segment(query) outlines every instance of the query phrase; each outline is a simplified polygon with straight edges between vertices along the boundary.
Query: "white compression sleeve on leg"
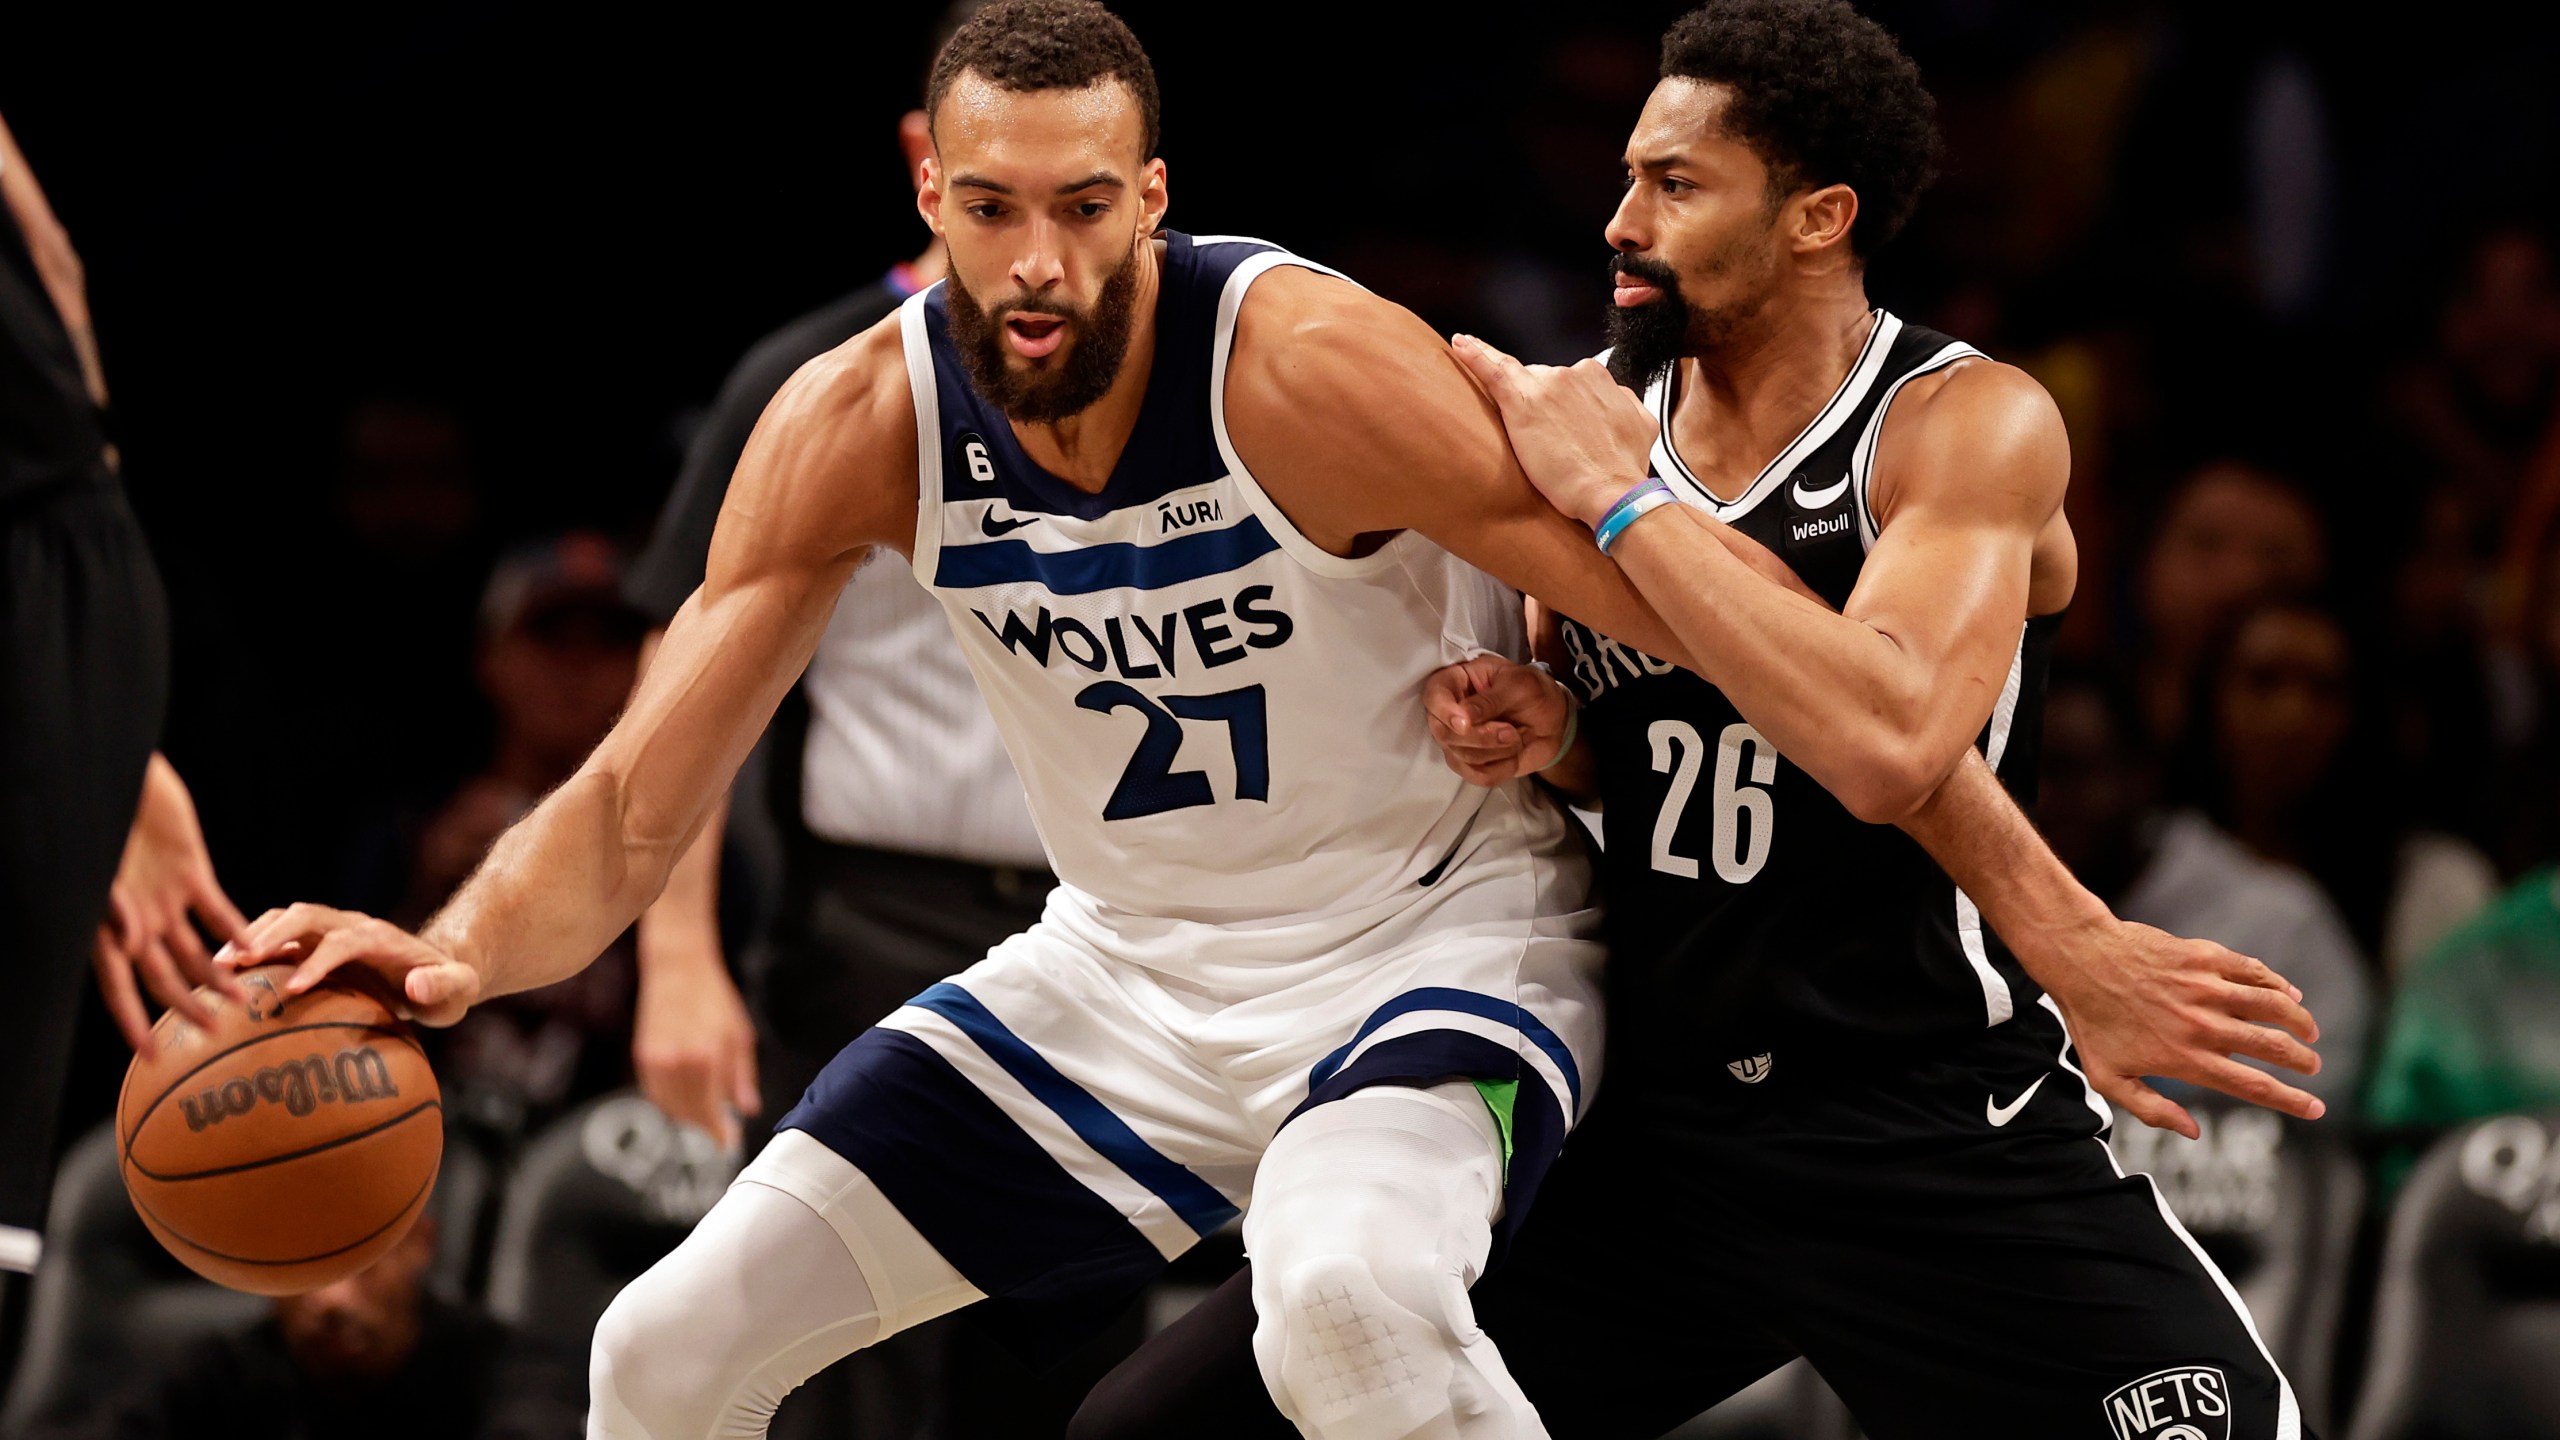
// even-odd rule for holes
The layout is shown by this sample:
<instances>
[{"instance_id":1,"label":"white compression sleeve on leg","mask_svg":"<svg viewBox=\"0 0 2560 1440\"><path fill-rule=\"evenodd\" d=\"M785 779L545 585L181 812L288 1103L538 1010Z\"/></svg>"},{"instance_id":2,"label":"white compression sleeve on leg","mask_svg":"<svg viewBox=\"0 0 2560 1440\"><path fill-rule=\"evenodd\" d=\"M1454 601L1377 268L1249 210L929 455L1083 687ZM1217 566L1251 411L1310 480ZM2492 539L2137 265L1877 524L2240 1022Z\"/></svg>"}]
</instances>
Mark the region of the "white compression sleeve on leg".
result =
<instances>
[{"instance_id":1,"label":"white compression sleeve on leg","mask_svg":"<svg viewBox=\"0 0 2560 1440\"><path fill-rule=\"evenodd\" d=\"M1543 1440L1547 1432L1474 1319L1467 1290L1486 1262L1503 1180L1502 1138L1483 1099L1470 1083L1450 1082L1428 1089L1378 1085L1317 1107L1284 1127L1261 1161L1244 1235L1254 1264L1255 1350L1265 1380L1283 1413L1315 1440Z\"/></svg>"},{"instance_id":2,"label":"white compression sleeve on leg","mask_svg":"<svg viewBox=\"0 0 2560 1440\"><path fill-rule=\"evenodd\" d=\"M758 1440L784 1396L822 1368L889 1333L977 1299L977 1293L889 1205L858 1169L807 1135L789 1130L776 1137L678 1247L621 1292L597 1326L590 1366L589 1440Z\"/></svg>"}]
</instances>

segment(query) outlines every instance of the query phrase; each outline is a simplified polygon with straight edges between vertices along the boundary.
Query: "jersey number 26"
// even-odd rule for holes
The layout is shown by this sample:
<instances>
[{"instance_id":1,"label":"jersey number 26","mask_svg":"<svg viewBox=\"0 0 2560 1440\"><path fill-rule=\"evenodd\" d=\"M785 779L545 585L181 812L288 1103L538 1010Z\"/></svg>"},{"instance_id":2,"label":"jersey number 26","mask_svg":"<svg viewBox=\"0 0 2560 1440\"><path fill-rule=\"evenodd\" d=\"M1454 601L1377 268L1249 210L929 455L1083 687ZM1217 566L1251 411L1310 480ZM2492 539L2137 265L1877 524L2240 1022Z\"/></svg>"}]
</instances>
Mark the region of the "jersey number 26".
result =
<instances>
[{"instance_id":1,"label":"jersey number 26","mask_svg":"<svg viewBox=\"0 0 2560 1440\"><path fill-rule=\"evenodd\" d=\"M1711 789L1712 825L1709 857L1719 878L1730 884L1746 884L1764 867L1770 853L1774 824L1774 797L1768 787L1776 780L1777 751L1755 728L1744 722L1725 726L1715 745L1716 766ZM1652 770L1673 775L1652 832L1650 863L1653 870L1689 879L1700 878L1698 859L1675 853L1672 847L1702 771L1707 748L1698 730L1683 720L1655 720L1648 728Z\"/></svg>"}]
</instances>

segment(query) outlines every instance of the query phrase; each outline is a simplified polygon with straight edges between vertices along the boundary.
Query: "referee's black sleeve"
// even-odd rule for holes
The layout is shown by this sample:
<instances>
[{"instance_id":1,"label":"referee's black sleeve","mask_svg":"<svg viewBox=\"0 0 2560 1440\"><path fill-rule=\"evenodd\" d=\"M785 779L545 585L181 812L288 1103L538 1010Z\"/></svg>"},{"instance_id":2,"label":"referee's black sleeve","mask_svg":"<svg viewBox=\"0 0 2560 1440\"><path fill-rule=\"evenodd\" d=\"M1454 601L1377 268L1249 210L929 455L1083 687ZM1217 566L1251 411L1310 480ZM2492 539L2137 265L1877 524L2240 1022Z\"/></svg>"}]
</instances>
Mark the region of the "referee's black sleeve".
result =
<instances>
[{"instance_id":1,"label":"referee's black sleeve","mask_svg":"<svg viewBox=\"0 0 2560 1440\"><path fill-rule=\"evenodd\" d=\"M624 596L660 626L665 625L704 579L712 536L734 471L762 410L799 367L887 317L901 297L885 283L875 283L805 315L767 336L748 352L726 380L714 408L695 437L650 540L624 580Z\"/></svg>"}]
</instances>

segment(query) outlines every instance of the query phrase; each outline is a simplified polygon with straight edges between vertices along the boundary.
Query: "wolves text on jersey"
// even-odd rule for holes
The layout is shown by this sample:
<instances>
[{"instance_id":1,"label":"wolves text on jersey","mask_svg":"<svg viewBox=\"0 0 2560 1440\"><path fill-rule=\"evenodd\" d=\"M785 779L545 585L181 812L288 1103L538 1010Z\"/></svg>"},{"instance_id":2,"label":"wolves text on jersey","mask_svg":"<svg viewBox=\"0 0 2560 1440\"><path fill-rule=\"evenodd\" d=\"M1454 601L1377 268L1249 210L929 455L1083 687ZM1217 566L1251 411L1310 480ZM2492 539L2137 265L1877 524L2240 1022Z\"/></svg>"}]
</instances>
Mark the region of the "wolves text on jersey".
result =
<instances>
[{"instance_id":1,"label":"wolves text on jersey","mask_svg":"<svg viewBox=\"0 0 2560 1440\"><path fill-rule=\"evenodd\" d=\"M1097 673L1116 673L1124 679L1154 679L1213 669L1246 658L1253 650L1276 649L1289 641L1297 628L1288 614L1270 604L1275 588L1259 584L1245 587L1230 600L1213 598L1151 616L1135 613L1102 618L1098 628L1073 616L1054 615L1046 606L1036 606L1028 616L1016 608L1001 612L1001 620L978 608L971 612L1009 652L1047 669L1057 659Z\"/></svg>"}]
</instances>

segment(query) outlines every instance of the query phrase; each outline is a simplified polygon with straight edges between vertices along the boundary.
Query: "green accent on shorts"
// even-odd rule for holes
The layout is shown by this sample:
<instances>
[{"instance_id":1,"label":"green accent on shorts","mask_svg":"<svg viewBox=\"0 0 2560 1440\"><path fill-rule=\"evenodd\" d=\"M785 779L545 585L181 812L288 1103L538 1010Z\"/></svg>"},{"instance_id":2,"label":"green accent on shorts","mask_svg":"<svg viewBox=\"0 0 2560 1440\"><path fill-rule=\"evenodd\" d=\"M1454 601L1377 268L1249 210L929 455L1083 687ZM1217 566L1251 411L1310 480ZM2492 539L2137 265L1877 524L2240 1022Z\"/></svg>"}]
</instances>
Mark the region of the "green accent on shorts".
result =
<instances>
[{"instance_id":1,"label":"green accent on shorts","mask_svg":"<svg viewBox=\"0 0 2560 1440\"><path fill-rule=\"evenodd\" d=\"M1471 1082L1484 1101L1495 1120L1501 1141L1504 1180L1507 1184L1509 1167L1513 1153L1514 1109L1519 1082L1515 1080L1492 1081L1477 1079Z\"/></svg>"}]
</instances>

